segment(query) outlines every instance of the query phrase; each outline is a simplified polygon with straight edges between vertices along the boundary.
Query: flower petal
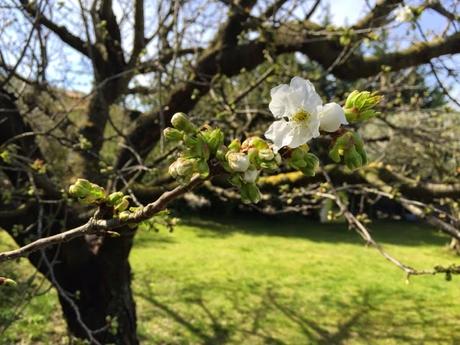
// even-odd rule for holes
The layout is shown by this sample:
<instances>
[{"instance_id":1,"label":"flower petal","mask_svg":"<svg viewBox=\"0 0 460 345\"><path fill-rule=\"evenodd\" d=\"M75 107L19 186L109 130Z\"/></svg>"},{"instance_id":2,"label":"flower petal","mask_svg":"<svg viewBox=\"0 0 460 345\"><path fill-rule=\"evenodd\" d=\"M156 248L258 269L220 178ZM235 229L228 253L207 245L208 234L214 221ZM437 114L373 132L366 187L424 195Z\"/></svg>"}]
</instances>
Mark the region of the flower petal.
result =
<instances>
[{"instance_id":1,"label":"flower petal","mask_svg":"<svg viewBox=\"0 0 460 345\"><path fill-rule=\"evenodd\" d=\"M308 80L299 77L295 77L291 79L290 88L290 96L295 99L295 101L297 108L292 111L296 111L300 108L302 108L311 114L316 113L318 106L323 105L320 97L316 91L314 85Z\"/></svg>"},{"instance_id":2,"label":"flower petal","mask_svg":"<svg viewBox=\"0 0 460 345\"><path fill-rule=\"evenodd\" d=\"M286 84L281 84L271 89L271 101L269 104L269 108L275 118L281 118L286 115L286 96L289 92L289 86Z\"/></svg>"},{"instance_id":3,"label":"flower petal","mask_svg":"<svg viewBox=\"0 0 460 345\"><path fill-rule=\"evenodd\" d=\"M342 124L348 124L343 110L341 106L336 103L328 103L321 107L319 111L320 123L320 129L327 132L334 132L338 130Z\"/></svg>"},{"instance_id":4,"label":"flower petal","mask_svg":"<svg viewBox=\"0 0 460 345\"><path fill-rule=\"evenodd\" d=\"M287 145L292 148L295 148L304 144L310 141L310 140L319 136L319 120L313 119L308 126L303 125L299 125L293 126L292 130L288 133L287 137L290 139Z\"/></svg>"},{"instance_id":5,"label":"flower petal","mask_svg":"<svg viewBox=\"0 0 460 345\"><path fill-rule=\"evenodd\" d=\"M286 143L290 142L289 136L287 136L290 131L292 127L291 123L284 120L281 120L273 122L265 133L265 137L273 142L273 149L276 153L281 147L288 145Z\"/></svg>"}]
</instances>

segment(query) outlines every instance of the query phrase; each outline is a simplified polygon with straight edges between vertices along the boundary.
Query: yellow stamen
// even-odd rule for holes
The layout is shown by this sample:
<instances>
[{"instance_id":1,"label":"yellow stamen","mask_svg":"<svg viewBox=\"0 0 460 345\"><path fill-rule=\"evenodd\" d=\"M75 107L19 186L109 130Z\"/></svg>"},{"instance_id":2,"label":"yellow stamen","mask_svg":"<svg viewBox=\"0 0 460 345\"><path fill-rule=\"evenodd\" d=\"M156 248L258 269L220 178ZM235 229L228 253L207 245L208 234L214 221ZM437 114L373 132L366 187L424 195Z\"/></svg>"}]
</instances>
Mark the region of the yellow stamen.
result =
<instances>
[{"instance_id":1,"label":"yellow stamen","mask_svg":"<svg viewBox=\"0 0 460 345\"><path fill-rule=\"evenodd\" d=\"M299 109L292 117L292 121L299 123L306 122L310 119L311 116L312 115L303 109Z\"/></svg>"}]
</instances>

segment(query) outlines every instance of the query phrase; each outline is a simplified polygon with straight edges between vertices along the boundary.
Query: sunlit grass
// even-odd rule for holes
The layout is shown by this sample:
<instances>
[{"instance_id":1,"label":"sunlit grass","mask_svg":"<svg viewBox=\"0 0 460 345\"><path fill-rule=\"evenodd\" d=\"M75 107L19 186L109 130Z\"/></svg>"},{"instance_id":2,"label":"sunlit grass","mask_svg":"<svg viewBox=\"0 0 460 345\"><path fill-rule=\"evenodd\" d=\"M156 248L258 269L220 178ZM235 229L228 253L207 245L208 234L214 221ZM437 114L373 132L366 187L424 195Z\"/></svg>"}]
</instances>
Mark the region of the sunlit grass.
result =
<instances>
[{"instance_id":1,"label":"sunlit grass","mask_svg":"<svg viewBox=\"0 0 460 345\"><path fill-rule=\"evenodd\" d=\"M159 232L140 230L130 259L134 272L134 287L138 310L139 333L143 344L445 344L460 344L460 300L459 277L447 283L443 276L413 277L408 285L402 272L383 259L374 249L364 247L358 236L340 224L328 225L306 222L300 219L238 219L231 222L227 218L220 223L212 221L190 220L179 226L172 234L163 229ZM445 249L447 239L427 228L413 223L380 223L373 227L375 236L388 251L406 263L419 268L429 268L440 263L446 265L460 261ZM65 326L57 320L60 315L55 293L48 293L33 299L20 315L19 320L0 337L0 344L24 343L51 344L65 334ZM21 280L31 271L24 262L19 265L10 263L0 267L3 273L7 269ZM7 300L5 291L0 291L1 308L4 313L20 295L10 292ZM4 248L5 243L2 235L0 248Z\"/></svg>"},{"instance_id":2,"label":"sunlit grass","mask_svg":"<svg viewBox=\"0 0 460 345\"><path fill-rule=\"evenodd\" d=\"M137 247L130 259L136 269L135 289L138 303L141 334L146 343L180 344L451 344L459 342L460 293L457 279L447 283L442 276L413 278L408 286L403 273L387 262L373 249L364 247L357 236L346 229L345 225L321 225L290 220L238 220L233 226L200 221L176 228L176 232L142 233L137 240ZM430 268L437 264L450 264L457 259L443 247L447 240L427 229L414 224L398 223L382 223L375 227L375 237L384 243L386 249L408 264L422 268Z\"/></svg>"}]
</instances>

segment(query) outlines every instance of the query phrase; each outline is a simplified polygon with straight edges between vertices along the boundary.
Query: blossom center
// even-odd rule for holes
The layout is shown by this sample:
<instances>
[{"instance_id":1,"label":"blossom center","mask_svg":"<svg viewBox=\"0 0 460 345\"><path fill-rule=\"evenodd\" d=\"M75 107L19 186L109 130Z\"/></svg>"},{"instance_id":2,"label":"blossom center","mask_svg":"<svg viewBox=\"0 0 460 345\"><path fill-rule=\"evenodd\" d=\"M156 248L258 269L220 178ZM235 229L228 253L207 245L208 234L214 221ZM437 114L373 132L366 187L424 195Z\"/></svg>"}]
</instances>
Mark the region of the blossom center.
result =
<instances>
[{"instance_id":1,"label":"blossom center","mask_svg":"<svg viewBox=\"0 0 460 345\"><path fill-rule=\"evenodd\" d=\"M299 109L292 117L291 120L299 124L303 123L308 122L311 116L311 114L303 109Z\"/></svg>"}]
</instances>

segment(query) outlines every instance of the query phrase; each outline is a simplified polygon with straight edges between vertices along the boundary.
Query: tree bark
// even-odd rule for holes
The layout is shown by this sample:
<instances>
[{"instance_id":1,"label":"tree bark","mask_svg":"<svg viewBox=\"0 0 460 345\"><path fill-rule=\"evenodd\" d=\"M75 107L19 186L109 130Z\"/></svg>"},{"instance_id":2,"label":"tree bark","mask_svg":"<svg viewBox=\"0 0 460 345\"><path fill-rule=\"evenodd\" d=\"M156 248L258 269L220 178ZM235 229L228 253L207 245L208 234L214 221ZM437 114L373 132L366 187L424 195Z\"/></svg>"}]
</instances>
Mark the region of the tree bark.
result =
<instances>
[{"instance_id":1,"label":"tree bark","mask_svg":"<svg viewBox=\"0 0 460 345\"><path fill-rule=\"evenodd\" d=\"M132 244L132 236L130 237L113 239L109 238L105 239L97 254L93 254L86 258L82 258L80 249L74 253L77 257L71 257L59 268L58 283L70 296L74 296L71 303L68 297L59 294L62 310L70 331L74 335L80 338L89 339L88 335L82 324L94 332L94 338L102 344L121 344L131 345L138 344L136 329L136 311L131 286L131 269L129 264L128 257ZM101 239L93 238L92 240L96 242ZM75 312L77 306L79 315Z\"/></svg>"}]
</instances>

